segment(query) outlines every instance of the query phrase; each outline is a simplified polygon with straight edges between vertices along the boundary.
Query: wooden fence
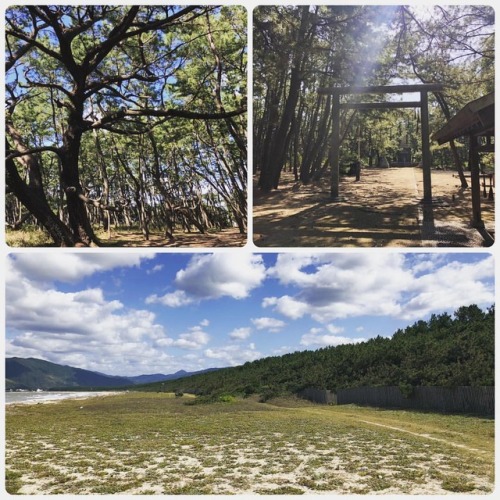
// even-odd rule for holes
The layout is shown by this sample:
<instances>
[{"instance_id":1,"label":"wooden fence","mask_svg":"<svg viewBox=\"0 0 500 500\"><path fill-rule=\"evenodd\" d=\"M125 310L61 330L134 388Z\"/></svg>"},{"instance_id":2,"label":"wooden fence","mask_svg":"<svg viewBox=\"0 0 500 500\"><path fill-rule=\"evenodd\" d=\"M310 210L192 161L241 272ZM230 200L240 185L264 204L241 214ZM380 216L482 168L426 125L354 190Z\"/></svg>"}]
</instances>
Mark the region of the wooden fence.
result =
<instances>
[{"instance_id":1,"label":"wooden fence","mask_svg":"<svg viewBox=\"0 0 500 500\"><path fill-rule=\"evenodd\" d=\"M411 395L405 396L397 386L388 386L386 387L363 387L338 390L336 394L330 391L315 389L305 389L298 395L318 403L343 404L353 404L385 408L395 408L424 410L448 413L464 413L477 414L485 416L494 416L494 405L495 387L414 387Z\"/></svg>"},{"instance_id":2,"label":"wooden fence","mask_svg":"<svg viewBox=\"0 0 500 500\"><path fill-rule=\"evenodd\" d=\"M301 398L309 400L317 403L324 404L337 404L337 396L334 392L327 390L310 388L306 388L299 392L298 395Z\"/></svg>"}]
</instances>

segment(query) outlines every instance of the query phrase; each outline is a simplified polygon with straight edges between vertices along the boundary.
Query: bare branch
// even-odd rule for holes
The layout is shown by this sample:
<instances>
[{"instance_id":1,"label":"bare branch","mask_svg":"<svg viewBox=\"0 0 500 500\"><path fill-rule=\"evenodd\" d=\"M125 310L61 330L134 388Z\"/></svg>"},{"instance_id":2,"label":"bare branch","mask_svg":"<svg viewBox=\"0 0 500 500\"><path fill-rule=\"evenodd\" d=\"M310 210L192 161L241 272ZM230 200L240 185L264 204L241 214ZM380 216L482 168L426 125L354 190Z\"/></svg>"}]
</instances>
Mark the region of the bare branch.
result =
<instances>
[{"instance_id":1,"label":"bare branch","mask_svg":"<svg viewBox=\"0 0 500 500\"><path fill-rule=\"evenodd\" d=\"M7 155L5 159L7 160L11 160L13 159L36 154L44 152L52 152L59 156L62 154L59 148L52 146L43 146L35 148L30 148L20 151L14 150L10 150L6 151Z\"/></svg>"},{"instance_id":2,"label":"bare branch","mask_svg":"<svg viewBox=\"0 0 500 500\"><path fill-rule=\"evenodd\" d=\"M118 122L128 117L137 117L146 116L168 118L172 118L176 117L181 118L190 119L213 120L224 119L243 114L248 110L245 107L232 111L218 113L206 112L194 112L185 110L171 109L162 110L152 109L130 110L122 109L116 112L108 114L96 122L86 122L90 130L102 128L109 124Z\"/></svg>"}]
</instances>

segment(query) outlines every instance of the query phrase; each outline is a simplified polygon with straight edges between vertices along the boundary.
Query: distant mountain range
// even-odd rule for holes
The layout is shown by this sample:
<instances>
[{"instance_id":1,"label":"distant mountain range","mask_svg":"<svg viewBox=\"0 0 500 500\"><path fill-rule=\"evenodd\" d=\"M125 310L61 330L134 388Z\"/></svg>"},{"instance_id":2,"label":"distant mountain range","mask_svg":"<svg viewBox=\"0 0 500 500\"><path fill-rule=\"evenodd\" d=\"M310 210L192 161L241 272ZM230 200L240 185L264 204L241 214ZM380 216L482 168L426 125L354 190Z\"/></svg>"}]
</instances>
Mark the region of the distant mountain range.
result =
<instances>
[{"instance_id":1,"label":"distant mountain range","mask_svg":"<svg viewBox=\"0 0 500 500\"><path fill-rule=\"evenodd\" d=\"M192 375L217 370L215 368L193 372L181 370L171 374L156 374L132 376L128 377L108 375L101 373L49 362L41 359L12 357L6 359L6 390L34 390L38 389L47 390L53 389L114 388L172 380Z\"/></svg>"},{"instance_id":2,"label":"distant mountain range","mask_svg":"<svg viewBox=\"0 0 500 500\"><path fill-rule=\"evenodd\" d=\"M192 375L205 373L218 370L218 368L208 368L210 369L200 370L201 371L188 372L184 370L180 370L172 374L162 374L140 375L138 376L126 377L130 380L135 384L147 384L151 383L177 379L190 376Z\"/></svg>"}]
</instances>

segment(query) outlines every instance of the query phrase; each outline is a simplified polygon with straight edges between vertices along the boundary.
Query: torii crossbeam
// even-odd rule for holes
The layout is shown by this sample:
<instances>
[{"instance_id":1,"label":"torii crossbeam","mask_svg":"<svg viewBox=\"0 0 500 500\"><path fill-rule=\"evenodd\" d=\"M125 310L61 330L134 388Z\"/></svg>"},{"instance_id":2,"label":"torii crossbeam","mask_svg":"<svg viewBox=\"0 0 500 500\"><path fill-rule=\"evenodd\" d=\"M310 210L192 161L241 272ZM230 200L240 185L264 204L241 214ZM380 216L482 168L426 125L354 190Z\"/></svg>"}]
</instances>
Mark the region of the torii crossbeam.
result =
<instances>
[{"instance_id":1,"label":"torii crossbeam","mask_svg":"<svg viewBox=\"0 0 500 500\"><path fill-rule=\"evenodd\" d=\"M422 158L424 195L422 201L426 204L432 203L431 169L430 136L429 127L428 92L439 92L445 89L443 84L426 84L394 85L390 86L340 87L318 88L318 94L332 94L332 104L333 120L332 141L329 156L329 161L331 168L331 197L334 201L339 199L340 116L340 109L384 109L407 108L420 108L421 114ZM391 101L381 102L353 103L340 103L340 96L350 94L379 94L412 93L420 92L420 101L409 101L395 102Z\"/></svg>"}]
</instances>

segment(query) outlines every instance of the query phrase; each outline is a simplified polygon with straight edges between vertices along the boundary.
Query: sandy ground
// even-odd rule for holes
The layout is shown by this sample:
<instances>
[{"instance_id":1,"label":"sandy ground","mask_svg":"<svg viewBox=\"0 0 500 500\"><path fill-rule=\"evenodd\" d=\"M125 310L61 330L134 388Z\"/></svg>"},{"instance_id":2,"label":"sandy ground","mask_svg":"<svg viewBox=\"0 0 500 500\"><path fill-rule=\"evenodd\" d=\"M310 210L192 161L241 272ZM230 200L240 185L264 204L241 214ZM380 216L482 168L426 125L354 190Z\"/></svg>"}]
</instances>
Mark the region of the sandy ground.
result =
<instances>
[{"instance_id":1,"label":"sandy ground","mask_svg":"<svg viewBox=\"0 0 500 500\"><path fill-rule=\"evenodd\" d=\"M494 488L486 470L481 475L469 470L463 460L489 462L489 451L467 447L453 441L453 433L445 439L371 421L359 420L368 428L342 433L326 432L319 426L309 427L307 414L327 413L328 407L313 407L305 409L292 434L277 421L267 420L268 427L246 433L237 425L227 430L223 436L206 428L193 439L193 432L179 429L171 434L169 428L155 427L141 430L137 435L123 434L118 430L108 439L102 436L91 439L93 432L86 432L84 440L78 431L81 421L71 423L66 430L75 428L75 433L63 434L54 440L47 436L20 436L6 446L6 462L12 470L14 458L24 457L30 465L23 470L17 494L44 495L67 493L82 495L110 492L98 489L114 483L116 493L131 495L226 494L246 495L250 494L293 493L336 495L341 494L415 494L440 495L455 493L443 488L444 477L452 476L464 484L473 484L470 494L489 494ZM80 407L78 402L72 409L91 418L93 413L90 403ZM153 437L161 446L134 446L138 442L146 443ZM377 435L376 429L382 427L390 431L383 439ZM71 419L71 411L66 407L66 416ZM204 413L200 419L215 417ZM242 412L242 419L249 417Z\"/></svg>"},{"instance_id":2,"label":"sandy ground","mask_svg":"<svg viewBox=\"0 0 500 500\"><path fill-rule=\"evenodd\" d=\"M175 232L173 241L169 241L164 234L160 234L159 232L151 231L149 240L145 240L140 232L134 233L127 231L113 230L111 241L105 237L101 240L104 247L108 246L131 247L150 247L181 248L203 248L226 247L243 247L247 242L247 235L239 232L237 228L231 228L212 233L208 232L204 234L194 231L190 233L184 232Z\"/></svg>"},{"instance_id":3,"label":"sandy ground","mask_svg":"<svg viewBox=\"0 0 500 500\"><path fill-rule=\"evenodd\" d=\"M307 185L296 183L290 173L284 173L280 189L266 194L255 189L253 213L254 243L260 247L464 247L481 247L486 245L478 231L470 227L471 209L470 189L463 190L455 173L451 171L432 171L432 194L434 202L430 210L424 211L421 201L423 197L423 183L421 168L405 167L407 168L363 169L360 182L356 182L353 177L342 177L340 187L341 201L330 200L329 179ZM482 217L488 232L494 236L494 201L483 197L481 201L483 210Z\"/></svg>"},{"instance_id":4,"label":"sandy ground","mask_svg":"<svg viewBox=\"0 0 500 500\"><path fill-rule=\"evenodd\" d=\"M374 482L387 480L400 473L400 468L392 463L392 457L401 452L402 443L395 439L393 443L389 443L380 455L377 474L373 475L373 464L367 463L366 457L360 453L355 441L348 437L332 437L326 449L318 449L312 444L306 449L290 442L281 450L282 456L272 459L273 450L266 449L257 436L253 444L243 437L238 443L204 446L201 454L199 446L187 445L178 446L174 453L157 454L142 452L140 464L131 468L127 465L134 457L129 452L108 448L107 453L114 458L112 464L108 460L104 468L89 467L86 473L75 472L70 465L51 464L55 475L60 474L68 477L68 481L82 484L78 494L89 495L93 490L85 490L85 483L99 480L99 473L108 474L115 480L135 478L142 485L120 492L129 495L159 495L184 493L183 488L191 486L189 493L204 494L208 493L203 486L192 487L194 481L201 480L209 485L210 494L228 495L269 494L285 486L295 488L295 493L331 495L354 493L386 495L390 494L433 495L457 494L442 488L442 480L427 475L431 462L438 471L444 468L449 456L427 453L424 447L421 451L405 450L409 458L413 459L413 467L418 478L422 474L425 480L415 480L401 477L397 483L379 490L367 491L369 481ZM50 480L28 476L23 477L24 486L17 493L25 495L43 495L59 492ZM492 491L494 486L486 477L472 476L471 480L476 484L472 494L485 494ZM232 463L223 477L216 470L228 462ZM38 442L39 446L57 451L50 442ZM71 460L85 460L85 451L79 456L73 451ZM206 467L203 454L210 455L212 463ZM342 455L347 452L349 456L349 465ZM424 435L413 433L417 437L433 439ZM82 451L88 447L85 443L81 443ZM315 488L309 488L309 483L315 483ZM342 452L338 453L336 448L342 448ZM319 461L324 465L316 466ZM404 431L393 427L395 431ZM24 443L18 443L21 449Z\"/></svg>"}]
</instances>

